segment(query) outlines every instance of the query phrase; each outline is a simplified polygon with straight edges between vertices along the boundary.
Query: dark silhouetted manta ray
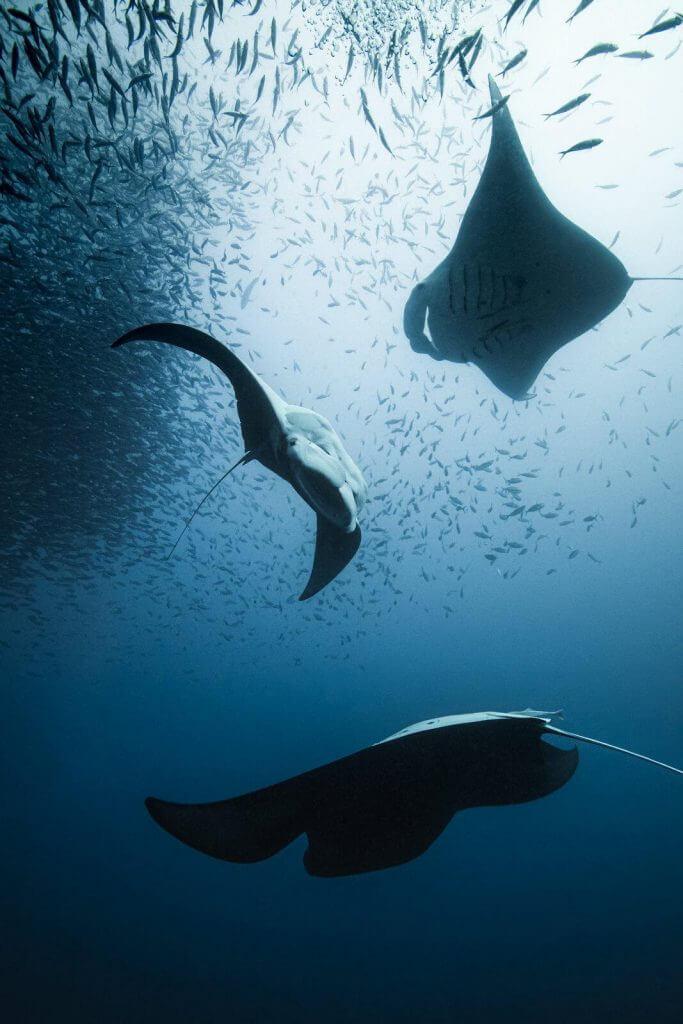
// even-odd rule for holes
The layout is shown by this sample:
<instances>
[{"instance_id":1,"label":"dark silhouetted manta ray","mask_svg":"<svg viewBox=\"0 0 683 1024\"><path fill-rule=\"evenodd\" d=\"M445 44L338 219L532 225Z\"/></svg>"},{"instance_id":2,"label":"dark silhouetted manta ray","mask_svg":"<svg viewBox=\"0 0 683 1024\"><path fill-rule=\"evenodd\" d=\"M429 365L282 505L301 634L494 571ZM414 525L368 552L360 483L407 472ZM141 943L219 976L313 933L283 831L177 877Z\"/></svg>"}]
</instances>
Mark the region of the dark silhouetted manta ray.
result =
<instances>
[{"instance_id":1,"label":"dark silhouetted manta ray","mask_svg":"<svg viewBox=\"0 0 683 1024\"><path fill-rule=\"evenodd\" d=\"M227 376L235 391L237 406L246 452L221 480L239 465L255 460L288 482L317 514L317 533L313 568L300 600L308 599L329 584L352 559L362 540L356 516L367 497L367 488L363 476L344 448L338 436L327 419L314 411L286 403L225 345L203 331L176 323L154 323L132 330L113 343L114 348L133 341L160 341L186 350L208 359Z\"/></svg>"},{"instance_id":2,"label":"dark silhouetted manta ray","mask_svg":"<svg viewBox=\"0 0 683 1024\"><path fill-rule=\"evenodd\" d=\"M615 254L556 210L541 188L524 151L510 113L493 78L489 77L492 108L492 138L481 179L465 214L453 248L440 265L412 291L404 311L404 329L413 349L439 360L476 364L498 389L513 399L524 400L545 363L563 346L595 326L620 304L634 281L662 278L631 278Z\"/></svg>"},{"instance_id":3,"label":"dark silhouetted manta ray","mask_svg":"<svg viewBox=\"0 0 683 1024\"><path fill-rule=\"evenodd\" d=\"M561 749L541 739L546 734L563 736L619 751L683 775L681 770L621 748L562 730L551 724L555 714L529 710L511 713L482 712L435 719L413 725L368 748L288 780L236 798L205 804L177 804L149 797L145 803L152 818L170 834L196 850L222 860L246 864L271 857L305 832L309 841L303 862L309 874L328 877L354 874L393 867L419 857L436 840L456 813L469 808L523 803L543 797L566 785L578 766L578 749Z\"/></svg>"}]
</instances>

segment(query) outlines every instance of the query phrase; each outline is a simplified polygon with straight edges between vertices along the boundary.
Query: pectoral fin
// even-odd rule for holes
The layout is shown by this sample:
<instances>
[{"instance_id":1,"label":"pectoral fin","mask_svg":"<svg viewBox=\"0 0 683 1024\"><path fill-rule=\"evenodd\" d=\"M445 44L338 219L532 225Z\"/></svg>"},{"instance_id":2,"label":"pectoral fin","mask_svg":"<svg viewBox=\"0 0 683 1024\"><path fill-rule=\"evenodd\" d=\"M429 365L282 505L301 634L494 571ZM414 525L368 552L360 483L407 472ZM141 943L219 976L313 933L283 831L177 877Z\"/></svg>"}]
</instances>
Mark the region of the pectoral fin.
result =
<instances>
[{"instance_id":1,"label":"pectoral fin","mask_svg":"<svg viewBox=\"0 0 683 1024\"><path fill-rule=\"evenodd\" d=\"M313 826L306 829L309 844L304 856L304 866L309 874L320 877L336 877L386 869L408 862L422 855L443 832L457 809L443 794L426 785L415 800L415 791L387 795L387 801L379 806L364 804L362 795L341 809L338 820L328 816L322 826Z\"/></svg>"},{"instance_id":2,"label":"pectoral fin","mask_svg":"<svg viewBox=\"0 0 683 1024\"><path fill-rule=\"evenodd\" d=\"M304 590L298 600L306 600L320 591L336 577L352 559L360 546L361 531L358 525L352 533L345 533L320 514L317 514L317 532L314 561L310 577Z\"/></svg>"},{"instance_id":3,"label":"pectoral fin","mask_svg":"<svg viewBox=\"0 0 683 1024\"><path fill-rule=\"evenodd\" d=\"M157 341L191 352L208 360L226 375L234 388L245 447L250 451L264 444L273 428L280 429L276 407L283 404L274 392L227 346L205 332L182 324L164 322L148 324L127 332L113 343L114 348L136 341Z\"/></svg>"},{"instance_id":4,"label":"pectoral fin","mask_svg":"<svg viewBox=\"0 0 683 1024\"><path fill-rule=\"evenodd\" d=\"M300 784L297 778L246 795L214 803L194 804L171 803L150 797L145 802L151 817L163 828L177 839L198 851L218 859L241 863L255 862L272 856L294 840L304 829L302 818Z\"/></svg>"}]
</instances>

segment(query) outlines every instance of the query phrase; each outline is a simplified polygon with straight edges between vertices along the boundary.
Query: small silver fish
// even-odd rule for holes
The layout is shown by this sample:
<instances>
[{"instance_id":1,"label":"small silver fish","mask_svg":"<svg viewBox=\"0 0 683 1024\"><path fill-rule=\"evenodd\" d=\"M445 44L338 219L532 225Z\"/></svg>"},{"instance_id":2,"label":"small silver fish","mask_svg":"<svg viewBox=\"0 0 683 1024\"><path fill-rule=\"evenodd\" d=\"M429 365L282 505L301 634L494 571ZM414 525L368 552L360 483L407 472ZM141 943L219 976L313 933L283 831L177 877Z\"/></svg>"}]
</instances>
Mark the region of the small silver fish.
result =
<instances>
[{"instance_id":1,"label":"small silver fish","mask_svg":"<svg viewBox=\"0 0 683 1024\"><path fill-rule=\"evenodd\" d=\"M578 152L592 149L602 144L604 140L595 138L595 139L582 140L560 153L561 158L570 153Z\"/></svg>"}]
</instances>

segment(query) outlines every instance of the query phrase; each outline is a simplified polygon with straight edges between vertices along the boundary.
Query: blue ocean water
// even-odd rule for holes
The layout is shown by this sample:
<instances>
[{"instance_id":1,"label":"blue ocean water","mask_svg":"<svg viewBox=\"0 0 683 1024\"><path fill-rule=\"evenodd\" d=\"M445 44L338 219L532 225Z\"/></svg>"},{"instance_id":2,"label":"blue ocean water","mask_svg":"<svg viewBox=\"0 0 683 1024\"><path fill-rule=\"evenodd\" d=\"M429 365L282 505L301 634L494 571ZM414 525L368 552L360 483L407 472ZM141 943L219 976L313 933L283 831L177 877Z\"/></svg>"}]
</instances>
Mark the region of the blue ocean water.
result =
<instances>
[{"instance_id":1,"label":"blue ocean water","mask_svg":"<svg viewBox=\"0 0 683 1024\"><path fill-rule=\"evenodd\" d=\"M0 667L4 700L2 745L3 1015L12 1022L412 1022L676 1021L681 1007L680 779L607 750L582 746L577 774L559 792L527 804L460 812L421 858L386 871L333 879L310 877L302 866L305 836L260 864L223 864L176 842L150 820L144 797L193 802L222 799L269 785L353 752L422 719L479 710L564 709L566 727L681 766L681 285L643 281L605 322L552 357L528 402L511 402L476 369L413 354L400 326L405 299L450 248L488 149L486 74L528 49L511 76L509 106L542 186L559 209L613 249L632 274L680 275L680 27L638 40L663 12L657 4L596 1L567 27L574 3L544 4L501 31L508 2L485 5L294 5L263 3L256 11L199 4L194 37L186 39L193 5L173 4L173 24L129 9L138 46L129 53L124 4L82 6L79 35L67 3L55 5L67 36L73 105L49 70L39 82L23 39L31 24L6 12L2 24L5 107L23 123L54 94L58 184L44 167L51 139L3 125L3 180L32 201L3 192L3 559ZM201 510L171 560L164 560L189 512L242 450L232 389L209 365L157 345L113 352L109 344L127 328L166 318L212 329L280 393L327 415L369 482L361 549L351 565L321 595L299 604L313 552L313 515L285 485L254 463L234 472ZM441 34L452 44L481 27L485 39L467 87L453 62L441 96L438 69ZM141 93L132 129L103 67L120 83L151 74L160 95ZM648 47L651 59L600 57L573 65L592 45L613 40L624 52ZM168 93L181 12L183 92L164 110ZM585 90L593 97L563 121L542 116ZM386 48L409 19L399 82ZM92 46L102 91L74 68ZM559 150L598 134L603 145L559 160ZM360 88L392 151L387 150L365 117ZM108 54L100 10L124 69ZM49 25L46 7L18 9ZM17 76L12 75L12 40L21 47Z\"/></svg>"}]
</instances>

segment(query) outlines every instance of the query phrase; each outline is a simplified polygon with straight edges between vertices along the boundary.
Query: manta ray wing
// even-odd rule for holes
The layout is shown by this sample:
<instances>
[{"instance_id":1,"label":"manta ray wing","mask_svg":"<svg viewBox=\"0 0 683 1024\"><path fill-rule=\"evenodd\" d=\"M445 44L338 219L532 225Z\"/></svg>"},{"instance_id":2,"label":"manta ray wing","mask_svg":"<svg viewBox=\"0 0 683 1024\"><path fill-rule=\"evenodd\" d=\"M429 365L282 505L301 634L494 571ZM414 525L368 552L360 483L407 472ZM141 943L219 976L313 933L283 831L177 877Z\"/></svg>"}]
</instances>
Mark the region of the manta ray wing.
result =
<instances>
[{"instance_id":1,"label":"manta ray wing","mask_svg":"<svg viewBox=\"0 0 683 1024\"><path fill-rule=\"evenodd\" d=\"M273 426L279 430L279 423L274 404L278 399L263 382L225 345L210 335L198 329L175 323L154 323L131 330L115 341L112 347L117 347L132 341L158 341L189 351L210 361L226 375L234 388L242 432L246 450L250 452L264 444Z\"/></svg>"},{"instance_id":2,"label":"manta ray wing","mask_svg":"<svg viewBox=\"0 0 683 1024\"><path fill-rule=\"evenodd\" d=\"M365 750L330 767L336 769L320 788L323 797L308 807L306 815L309 846L304 856L304 866L311 875L330 877L380 870L406 863L422 855L442 833L456 813L467 809L526 803L549 795L569 782L578 764L578 751L560 749L541 740L538 725L517 720L510 725L491 722L425 730L420 733L394 738Z\"/></svg>"},{"instance_id":3,"label":"manta ray wing","mask_svg":"<svg viewBox=\"0 0 683 1024\"><path fill-rule=\"evenodd\" d=\"M304 826L301 820L301 799L299 777L235 798L211 803L185 804L168 802L151 797L144 802L153 820L180 841L198 851L218 859L239 863L251 863L271 857L282 849L302 833Z\"/></svg>"},{"instance_id":4,"label":"manta ray wing","mask_svg":"<svg viewBox=\"0 0 683 1024\"><path fill-rule=\"evenodd\" d=\"M354 557L360 545L361 539L361 531L359 525L350 533L345 533L319 513L317 513L317 529L314 561L310 576L305 588L299 598L300 601L306 600L320 591L338 575Z\"/></svg>"},{"instance_id":5,"label":"manta ray wing","mask_svg":"<svg viewBox=\"0 0 683 1024\"><path fill-rule=\"evenodd\" d=\"M304 867L309 874L320 877L335 877L385 869L413 860L425 852L444 830L459 807L458 797L449 786L445 774L420 737L374 745L329 766L321 778L318 799L309 805L306 821L308 847L304 855Z\"/></svg>"},{"instance_id":6,"label":"manta ray wing","mask_svg":"<svg viewBox=\"0 0 683 1024\"><path fill-rule=\"evenodd\" d=\"M370 807L361 798L340 809L336 820L326 822L324 828L307 828L308 847L304 855L304 867L309 874L320 877L336 877L387 869L413 860L425 853L449 824L456 810L425 785L419 801L406 798L388 803L383 802L376 807Z\"/></svg>"}]
</instances>

